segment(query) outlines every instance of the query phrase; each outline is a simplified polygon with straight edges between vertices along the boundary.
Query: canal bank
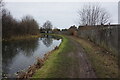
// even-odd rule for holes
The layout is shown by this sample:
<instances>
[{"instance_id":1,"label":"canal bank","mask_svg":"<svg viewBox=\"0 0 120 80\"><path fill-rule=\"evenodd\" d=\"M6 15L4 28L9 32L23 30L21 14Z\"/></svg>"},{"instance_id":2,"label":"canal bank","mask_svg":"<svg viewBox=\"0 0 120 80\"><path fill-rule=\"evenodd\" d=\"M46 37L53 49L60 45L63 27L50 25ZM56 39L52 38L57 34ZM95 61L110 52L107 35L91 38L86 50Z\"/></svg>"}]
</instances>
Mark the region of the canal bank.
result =
<instances>
[{"instance_id":1,"label":"canal bank","mask_svg":"<svg viewBox=\"0 0 120 80\"><path fill-rule=\"evenodd\" d=\"M60 37L64 38L62 40L62 42L58 50L56 50L50 55L48 59L45 63L43 67L37 71L36 72L33 76L32 78L55 78L62 77L60 78L65 77L66 77L68 73L69 72L64 72L64 73L63 75L63 71L69 70L67 68L71 65L73 65L71 63L72 59L67 56L68 54L67 55L68 52L73 50L73 46L68 43L70 43L67 37L63 36Z\"/></svg>"}]
</instances>

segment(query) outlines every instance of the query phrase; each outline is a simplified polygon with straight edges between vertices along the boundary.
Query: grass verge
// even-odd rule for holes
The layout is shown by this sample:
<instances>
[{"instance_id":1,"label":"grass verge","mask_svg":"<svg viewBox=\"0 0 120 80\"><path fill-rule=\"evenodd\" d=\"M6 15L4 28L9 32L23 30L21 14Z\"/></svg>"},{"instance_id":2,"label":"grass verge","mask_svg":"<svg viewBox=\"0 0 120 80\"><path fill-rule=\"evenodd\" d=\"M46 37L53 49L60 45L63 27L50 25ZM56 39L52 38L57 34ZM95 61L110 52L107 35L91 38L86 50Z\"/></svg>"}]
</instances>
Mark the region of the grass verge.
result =
<instances>
[{"instance_id":1,"label":"grass verge","mask_svg":"<svg viewBox=\"0 0 120 80\"><path fill-rule=\"evenodd\" d=\"M70 70L66 71L67 69L71 64L70 65L71 58L70 58L67 56L66 56L68 53L68 51L71 51L72 45L69 44L69 41L67 37L60 35L63 39L62 38L62 43L60 44L59 49L55 50L49 57L47 61L46 59L46 61L42 67L43 68L41 68L38 70L36 72L33 76L32 78L63 78L67 76L68 75L68 71Z\"/></svg>"},{"instance_id":2,"label":"grass verge","mask_svg":"<svg viewBox=\"0 0 120 80\"><path fill-rule=\"evenodd\" d=\"M81 38L77 38L75 37L72 39L74 39L80 43L87 53L89 60L90 60L93 67L95 71L98 78L118 78L118 61L117 57L110 55L113 54L109 52L102 48L101 48L98 46L87 40Z\"/></svg>"}]
</instances>

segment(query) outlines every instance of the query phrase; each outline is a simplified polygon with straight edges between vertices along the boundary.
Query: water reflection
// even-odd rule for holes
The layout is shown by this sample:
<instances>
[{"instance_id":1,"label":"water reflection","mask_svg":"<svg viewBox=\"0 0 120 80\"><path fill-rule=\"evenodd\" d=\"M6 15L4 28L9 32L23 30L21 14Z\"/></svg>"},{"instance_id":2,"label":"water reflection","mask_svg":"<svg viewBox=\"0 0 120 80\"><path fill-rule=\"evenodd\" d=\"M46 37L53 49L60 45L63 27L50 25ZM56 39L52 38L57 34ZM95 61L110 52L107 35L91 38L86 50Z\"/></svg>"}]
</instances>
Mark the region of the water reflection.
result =
<instances>
[{"instance_id":1,"label":"water reflection","mask_svg":"<svg viewBox=\"0 0 120 80\"><path fill-rule=\"evenodd\" d=\"M42 40L45 46L46 45L48 48L52 43L54 38L55 39L59 40L61 38L57 36L48 35L44 35L41 37L45 37L43 38L42 39Z\"/></svg>"},{"instance_id":2,"label":"water reflection","mask_svg":"<svg viewBox=\"0 0 120 80\"><path fill-rule=\"evenodd\" d=\"M3 42L2 47L2 67L3 73L13 74L18 71L22 69L26 69L29 65L34 64L35 60L36 62L36 57L43 57L45 53L52 50L52 48L53 50L55 46L59 46L60 42L61 44L61 40L59 37L59 39L53 36L43 35L45 36L43 36L40 38L38 38L26 40L13 41L7 42Z\"/></svg>"},{"instance_id":3,"label":"water reflection","mask_svg":"<svg viewBox=\"0 0 120 80\"><path fill-rule=\"evenodd\" d=\"M45 38L42 39L42 40L45 46L46 45L48 48L52 43L53 41L51 37L47 35L46 34Z\"/></svg>"},{"instance_id":4,"label":"water reflection","mask_svg":"<svg viewBox=\"0 0 120 80\"><path fill-rule=\"evenodd\" d=\"M14 57L20 53L21 53L25 56L27 57L32 56L33 52L37 49L38 43L38 39L37 38L35 39L23 40L17 41L7 42L3 42L2 49L2 59L3 57L2 64L3 62L2 66L3 65L2 67L3 71L7 72L5 73L9 72L10 67L9 69L9 63L13 63L14 62L13 59Z\"/></svg>"},{"instance_id":5,"label":"water reflection","mask_svg":"<svg viewBox=\"0 0 120 80\"><path fill-rule=\"evenodd\" d=\"M21 51L23 51L24 55L27 56L32 56L35 50L37 49L38 45L38 39L33 39L31 40L27 40L23 41L17 45L19 45L20 52Z\"/></svg>"}]
</instances>

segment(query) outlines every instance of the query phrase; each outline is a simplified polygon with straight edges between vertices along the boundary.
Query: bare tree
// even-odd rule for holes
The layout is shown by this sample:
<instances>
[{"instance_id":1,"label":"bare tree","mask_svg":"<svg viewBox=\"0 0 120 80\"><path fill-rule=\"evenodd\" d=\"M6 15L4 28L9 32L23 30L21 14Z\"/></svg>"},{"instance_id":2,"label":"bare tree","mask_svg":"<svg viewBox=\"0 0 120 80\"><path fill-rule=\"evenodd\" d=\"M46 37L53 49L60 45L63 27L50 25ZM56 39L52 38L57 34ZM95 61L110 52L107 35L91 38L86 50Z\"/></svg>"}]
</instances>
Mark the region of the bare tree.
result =
<instances>
[{"instance_id":1,"label":"bare tree","mask_svg":"<svg viewBox=\"0 0 120 80\"><path fill-rule=\"evenodd\" d=\"M47 34L48 32L48 31L52 29L52 27L53 27L51 22L48 20L43 24L43 28L47 30Z\"/></svg>"},{"instance_id":2,"label":"bare tree","mask_svg":"<svg viewBox=\"0 0 120 80\"><path fill-rule=\"evenodd\" d=\"M0 19L2 15L2 9L5 4L4 4L3 0L0 0Z\"/></svg>"},{"instance_id":3,"label":"bare tree","mask_svg":"<svg viewBox=\"0 0 120 80\"><path fill-rule=\"evenodd\" d=\"M22 19L21 23L21 27L23 27L22 30L24 33L29 34L33 34L31 35L38 34L39 30L38 32L39 28L39 26L37 22L32 16L28 15L26 17L25 15Z\"/></svg>"},{"instance_id":4,"label":"bare tree","mask_svg":"<svg viewBox=\"0 0 120 80\"><path fill-rule=\"evenodd\" d=\"M4 6L4 4L3 0L0 0L0 8Z\"/></svg>"},{"instance_id":5,"label":"bare tree","mask_svg":"<svg viewBox=\"0 0 120 80\"><path fill-rule=\"evenodd\" d=\"M0 0L0 22L1 24L2 18L2 9L4 5L4 4L3 0ZM2 25L0 25L0 26L1 26Z\"/></svg>"},{"instance_id":6,"label":"bare tree","mask_svg":"<svg viewBox=\"0 0 120 80\"><path fill-rule=\"evenodd\" d=\"M106 9L100 8L102 7L98 4L99 5L94 5L88 4L90 5L84 5L82 9L78 11L80 21L79 22L80 25L97 25L106 24L110 23L110 15L104 10Z\"/></svg>"}]
</instances>

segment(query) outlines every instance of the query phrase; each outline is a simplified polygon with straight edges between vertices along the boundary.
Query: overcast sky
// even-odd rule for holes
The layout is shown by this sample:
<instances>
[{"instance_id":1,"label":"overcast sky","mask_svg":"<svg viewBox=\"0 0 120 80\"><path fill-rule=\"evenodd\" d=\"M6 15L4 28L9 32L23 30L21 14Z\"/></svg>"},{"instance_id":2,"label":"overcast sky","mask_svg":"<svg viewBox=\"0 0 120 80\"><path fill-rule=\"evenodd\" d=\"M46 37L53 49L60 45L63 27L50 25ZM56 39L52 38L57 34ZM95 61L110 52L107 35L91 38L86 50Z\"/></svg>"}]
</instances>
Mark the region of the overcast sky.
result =
<instances>
[{"instance_id":1,"label":"overcast sky","mask_svg":"<svg viewBox=\"0 0 120 80\"><path fill-rule=\"evenodd\" d=\"M77 2L6 2L6 3L5 7L10 11L14 18L19 19L20 19L24 16L29 15L33 16L36 21L37 19L37 21L41 27L46 20L50 20L52 22L53 26L61 29L62 28L68 28L73 25L78 25L78 21L77 23L78 17L78 10L80 10L84 4L88 4L89 3ZM118 3L116 2L102 2L100 3L101 7L105 8L107 11L111 16L112 23L118 23Z\"/></svg>"}]
</instances>

